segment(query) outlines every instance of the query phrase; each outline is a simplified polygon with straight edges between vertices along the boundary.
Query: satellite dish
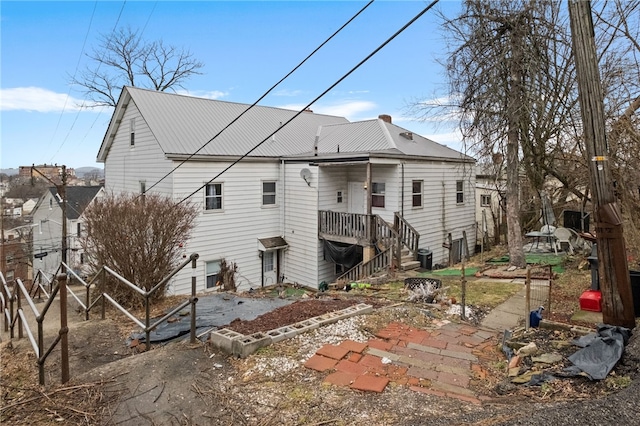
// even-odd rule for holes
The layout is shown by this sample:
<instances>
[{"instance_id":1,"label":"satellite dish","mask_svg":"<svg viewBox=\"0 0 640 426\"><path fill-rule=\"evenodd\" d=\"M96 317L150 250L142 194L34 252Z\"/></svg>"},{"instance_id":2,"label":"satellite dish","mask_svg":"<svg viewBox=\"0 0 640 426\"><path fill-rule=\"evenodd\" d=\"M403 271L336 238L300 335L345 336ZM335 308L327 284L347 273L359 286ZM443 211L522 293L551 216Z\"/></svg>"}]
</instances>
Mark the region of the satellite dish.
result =
<instances>
[{"instance_id":1,"label":"satellite dish","mask_svg":"<svg viewBox=\"0 0 640 426\"><path fill-rule=\"evenodd\" d=\"M300 175L302 179L306 182L309 187L310 185L312 175L310 170L306 168L305 168L300 171Z\"/></svg>"}]
</instances>

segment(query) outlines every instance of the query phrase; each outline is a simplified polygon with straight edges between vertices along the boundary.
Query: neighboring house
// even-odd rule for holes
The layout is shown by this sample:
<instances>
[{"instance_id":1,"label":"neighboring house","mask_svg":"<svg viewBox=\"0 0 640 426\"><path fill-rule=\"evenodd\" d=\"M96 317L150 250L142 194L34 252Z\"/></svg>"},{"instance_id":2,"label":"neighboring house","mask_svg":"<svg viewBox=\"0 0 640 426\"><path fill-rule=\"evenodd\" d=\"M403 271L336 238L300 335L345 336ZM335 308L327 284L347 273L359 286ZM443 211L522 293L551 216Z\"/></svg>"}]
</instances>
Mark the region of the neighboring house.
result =
<instances>
[{"instance_id":1,"label":"neighboring house","mask_svg":"<svg viewBox=\"0 0 640 426\"><path fill-rule=\"evenodd\" d=\"M62 225L63 221L62 208L62 201L55 187L51 187L41 196L32 212L33 223L39 225L33 229L33 271L41 270L49 275L56 272L62 261ZM86 207L95 199L104 193L104 188L100 186L83 187L79 186L66 187L67 250L67 264L75 271L81 271L84 260L83 251L79 240L82 230L81 216Z\"/></svg>"},{"instance_id":2,"label":"neighboring house","mask_svg":"<svg viewBox=\"0 0 640 426\"><path fill-rule=\"evenodd\" d=\"M458 152L392 124L389 116L352 123L345 118L304 112L287 124L298 112L263 106L254 107L213 140L215 135L250 106L127 87L121 95L96 159L105 164L105 187L107 191L135 193L150 191L167 195L178 201L187 199L201 209L196 228L186 246L186 252L198 252L198 291L215 288L221 259L238 264L238 285L243 289L286 281L316 288L323 281L330 283L354 264L359 271L372 273L392 266L399 268L408 262L401 259L403 253L415 260L417 249L431 249L435 263L447 263L469 252L475 241L475 160ZM174 278L172 292L183 293L190 291L191 271L185 270Z\"/></svg>"},{"instance_id":3,"label":"neighboring house","mask_svg":"<svg viewBox=\"0 0 640 426\"><path fill-rule=\"evenodd\" d=\"M477 236L479 245L482 241L482 238L485 238L484 244L492 244L499 241L500 229L506 226L506 218L504 209L506 197L506 177L501 162L490 164L478 164L476 168L476 221L478 225L478 231Z\"/></svg>"},{"instance_id":4,"label":"neighboring house","mask_svg":"<svg viewBox=\"0 0 640 426\"><path fill-rule=\"evenodd\" d=\"M25 284L29 284L31 277L29 241L30 232L17 233L10 230L3 233L5 239L2 243L2 251L4 258L2 265L4 276L7 282L13 281L15 279L20 278ZM21 226L24 231L28 226Z\"/></svg>"},{"instance_id":5,"label":"neighboring house","mask_svg":"<svg viewBox=\"0 0 640 426\"><path fill-rule=\"evenodd\" d=\"M22 206L22 211L23 215L29 215L32 211L37 203L38 199L28 199Z\"/></svg>"}]
</instances>

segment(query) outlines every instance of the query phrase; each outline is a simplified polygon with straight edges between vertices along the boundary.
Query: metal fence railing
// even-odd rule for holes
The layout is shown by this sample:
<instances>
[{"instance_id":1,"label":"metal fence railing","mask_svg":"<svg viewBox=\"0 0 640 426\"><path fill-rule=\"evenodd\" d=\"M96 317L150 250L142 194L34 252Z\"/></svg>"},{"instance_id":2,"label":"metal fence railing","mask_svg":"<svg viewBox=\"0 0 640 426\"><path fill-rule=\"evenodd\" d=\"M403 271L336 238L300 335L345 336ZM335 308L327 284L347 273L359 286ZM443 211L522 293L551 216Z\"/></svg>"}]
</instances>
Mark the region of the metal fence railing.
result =
<instances>
[{"instance_id":1,"label":"metal fence railing","mask_svg":"<svg viewBox=\"0 0 640 426\"><path fill-rule=\"evenodd\" d=\"M101 318L106 319L106 304L109 303L144 330L147 350L151 349L150 334L155 328L187 306L191 304L190 342L196 343L196 304L198 300L196 296L196 262L199 255L194 253L152 288L146 291L127 280L109 267L105 266L88 282L83 279L65 263L61 263L51 280L41 270L37 273L29 290L20 279L14 279L14 285L10 286L0 271L0 302L5 332L9 333L11 339L15 338L15 329L18 328L18 338L23 338L25 331L38 360L39 376L40 385L44 385L45 378L44 363L59 342L61 345L61 365L62 383L69 381L69 363L67 315L68 309L67 296L70 295L82 308L85 314L85 320L90 320L90 311L101 301ZM151 301L156 292L181 270L190 263L192 268L192 285L190 298L151 324ZM105 291L101 292L93 301L91 297L92 290L99 279L105 280L107 274L115 278L144 299L145 313L144 322L137 318ZM47 349L44 345L44 323L47 314L57 296L60 306L60 328L56 337ZM85 290L84 300L67 285L67 280L70 275L79 281ZM35 318L37 325L37 337L32 333L23 308L23 300ZM33 300L37 294L39 300L43 294L47 297L42 310L38 310Z\"/></svg>"}]
</instances>

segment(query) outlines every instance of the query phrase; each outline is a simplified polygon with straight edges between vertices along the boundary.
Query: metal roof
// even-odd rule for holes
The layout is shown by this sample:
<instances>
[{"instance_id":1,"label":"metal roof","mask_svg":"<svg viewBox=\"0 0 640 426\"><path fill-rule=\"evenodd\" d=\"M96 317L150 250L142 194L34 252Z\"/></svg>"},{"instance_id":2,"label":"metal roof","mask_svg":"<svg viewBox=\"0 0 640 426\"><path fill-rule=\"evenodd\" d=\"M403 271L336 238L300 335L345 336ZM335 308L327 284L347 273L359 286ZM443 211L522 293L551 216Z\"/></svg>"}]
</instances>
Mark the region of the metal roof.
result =
<instances>
[{"instance_id":1,"label":"metal roof","mask_svg":"<svg viewBox=\"0 0 640 426\"><path fill-rule=\"evenodd\" d=\"M358 122L323 126L319 134L317 154L320 156L324 154L373 152L409 156L464 160L468 161L474 159L457 151L395 125L380 119L376 119Z\"/></svg>"},{"instance_id":2,"label":"metal roof","mask_svg":"<svg viewBox=\"0 0 640 426\"><path fill-rule=\"evenodd\" d=\"M400 134L411 134L405 129L379 119L351 123L346 118L342 117L303 112L286 125L284 124L299 112L273 107L255 106L211 142L207 144L215 135L242 113L251 105L188 96L131 87L124 87L98 154L98 161L105 161L111 144L129 103L133 101L166 156L173 157L195 154L207 158L245 155L264 139L269 138L250 153L249 157L273 158L324 155L335 156L339 151L346 157L358 153L436 158L469 161L473 159L445 146L415 134L409 139ZM272 132L277 132L270 138Z\"/></svg>"}]
</instances>

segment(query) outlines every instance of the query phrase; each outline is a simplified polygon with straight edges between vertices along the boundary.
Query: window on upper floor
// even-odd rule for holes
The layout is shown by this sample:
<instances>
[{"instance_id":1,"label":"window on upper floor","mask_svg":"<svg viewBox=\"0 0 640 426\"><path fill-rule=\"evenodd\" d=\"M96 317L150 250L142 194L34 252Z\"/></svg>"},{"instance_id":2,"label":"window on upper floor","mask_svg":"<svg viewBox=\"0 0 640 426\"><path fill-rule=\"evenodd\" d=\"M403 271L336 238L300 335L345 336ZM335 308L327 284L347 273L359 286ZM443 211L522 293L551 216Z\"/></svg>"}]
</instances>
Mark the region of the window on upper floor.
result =
<instances>
[{"instance_id":1,"label":"window on upper floor","mask_svg":"<svg viewBox=\"0 0 640 426\"><path fill-rule=\"evenodd\" d=\"M372 182L372 207L376 207L385 208L385 183Z\"/></svg>"},{"instance_id":2,"label":"window on upper floor","mask_svg":"<svg viewBox=\"0 0 640 426\"><path fill-rule=\"evenodd\" d=\"M216 286L221 279L220 274L220 260L213 260L215 261L206 262L206 288L208 289L217 287Z\"/></svg>"},{"instance_id":3,"label":"window on upper floor","mask_svg":"<svg viewBox=\"0 0 640 426\"><path fill-rule=\"evenodd\" d=\"M212 183L206 185L205 190L205 210L221 210L223 205L222 192L223 188L221 183Z\"/></svg>"},{"instance_id":4,"label":"window on upper floor","mask_svg":"<svg viewBox=\"0 0 640 426\"><path fill-rule=\"evenodd\" d=\"M136 125L135 118L131 118L130 121L130 147L134 147L135 145L135 135Z\"/></svg>"},{"instance_id":5,"label":"window on upper floor","mask_svg":"<svg viewBox=\"0 0 640 426\"><path fill-rule=\"evenodd\" d=\"M76 235L79 236L81 236L82 228L82 224L83 223L79 222L77 224L77 231Z\"/></svg>"},{"instance_id":6,"label":"window on upper floor","mask_svg":"<svg viewBox=\"0 0 640 426\"><path fill-rule=\"evenodd\" d=\"M422 207L423 187L423 181L421 180L416 180L412 181L412 206L415 207Z\"/></svg>"},{"instance_id":7,"label":"window on upper floor","mask_svg":"<svg viewBox=\"0 0 640 426\"><path fill-rule=\"evenodd\" d=\"M339 204L343 202L343 191L339 190L341 191L337 191L336 196L336 202Z\"/></svg>"},{"instance_id":8,"label":"window on upper floor","mask_svg":"<svg viewBox=\"0 0 640 426\"><path fill-rule=\"evenodd\" d=\"M53 206L53 200L51 197L49 200L49 210L52 210Z\"/></svg>"},{"instance_id":9,"label":"window on upper floor","mask_svg":"<svg viewBox=\"0 0 640 426\"><path fill-rule=\"evenodd\" d=\"M276 205L276 181L262 181L262 205L265 206Z\"/></svg>"},{"instance_id":10,"label":"window on upper floor","mask_svg":"<svg viewBox=\"0 0 640 426\"><path fill-rule=\"evenodd\" d=\"M14 258L12 254L7 254L5 260L7 265L12 264Z\"/></svg>"},{"instance_id":11,"label":"window on upper floor","mask_svg":"<svg viewBox=\"0 0 640 426\"><path fill-rule=\"evenodd\" d=\"M481 197L480 204L481 202L481 207L489 207L491 204L491 195L486 194L482 194Z\"/></svg>"},{"instance_id":12,"label":"window on upper floor","mask_svg":"<svg viewBox=\"0 0 640 426\"><path fill-rule=\"evenodd\" d=\"M464 181L456 181L456 204L460 204L464 203Z\"/></svg>"}]
</instances>

